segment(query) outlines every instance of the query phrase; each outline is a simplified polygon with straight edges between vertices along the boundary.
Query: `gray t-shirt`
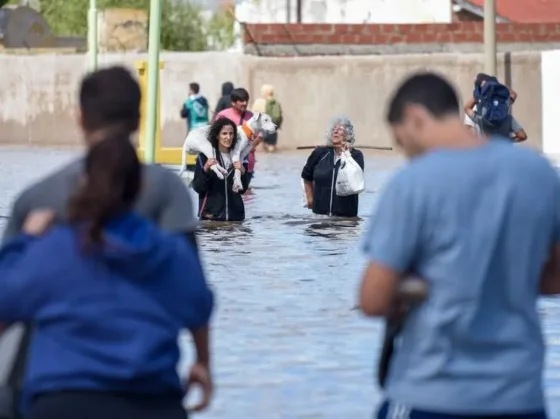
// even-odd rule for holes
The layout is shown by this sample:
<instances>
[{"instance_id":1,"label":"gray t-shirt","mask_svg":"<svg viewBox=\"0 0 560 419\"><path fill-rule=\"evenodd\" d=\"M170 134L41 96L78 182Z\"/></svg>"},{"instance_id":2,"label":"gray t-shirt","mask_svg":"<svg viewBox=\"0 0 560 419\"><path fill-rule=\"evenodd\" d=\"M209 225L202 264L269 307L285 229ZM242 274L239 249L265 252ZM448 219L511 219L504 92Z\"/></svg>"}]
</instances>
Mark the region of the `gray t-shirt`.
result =
<instances>
[{"instance_id":1,"label":"gray t-shirt","mask_svg":"<svg viewBox=\"0 0 560 419\"><path fill-rule=\"evenodd\" d=\"M498 138L472 149L438 149L414 160L391 180L380 198L365 240L365 249L369 260L399 272L411 272L428 281L429 298L410 314L400 338L399 347L392 360L386 387L387 398L406 407L455 415L501 415L537 412L544 408L542 381L544 348L537 303L541 272L554 242L558 244L560 227L560 180L548 161L536 152ZM523 168L523 176L519 175L519 167Z\"/></svg>"},{"instance_id":2,"label":"gray t-shirt","mask_svg":"<svg viewBox=\"0 0 560 419\"><path fill-rule=\"evenodd\" d=\"M143 165L143 188L135 207L137 212L155 222L164 230L185 233L189 233L195 230L198 225L198 220L194 211L193 201L186 186L179 177L166 168L156 165ZM65 219L68 200L75 191L77 187L83 172L83 159L71 163L23 191L15 201L7 226L4 232L3 241L8 240L19 234L27 215L35 209L48 208L55 211L57 222Z\"/></svg>"}]
</instances>

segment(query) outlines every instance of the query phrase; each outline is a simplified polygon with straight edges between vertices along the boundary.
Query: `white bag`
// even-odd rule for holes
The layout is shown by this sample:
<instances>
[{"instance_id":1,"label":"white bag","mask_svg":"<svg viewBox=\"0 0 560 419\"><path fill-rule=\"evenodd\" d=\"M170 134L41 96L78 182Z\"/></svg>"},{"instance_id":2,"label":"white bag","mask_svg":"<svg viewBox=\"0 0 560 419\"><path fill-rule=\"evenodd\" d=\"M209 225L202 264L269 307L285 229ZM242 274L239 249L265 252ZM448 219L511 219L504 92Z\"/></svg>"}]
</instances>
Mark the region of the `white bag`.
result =
<instances>
[{"instance_id":1,"label":"white bag","mask_svg":"<svg viewBox=\"0 0 560 419\"><path fill-rule=\"evenodd\" d=\"M301 204L303 208L308 208L307 198L307 194L306 194L304 181L302 178L301 181L302 193L301 200Z\"/></svg>"},{"instance_id":2,"label":"white bag","mask_svg":"<svg viewBox=\"0 0 560 419\"><path fill-rule=\"evenodd\" d=\"M350 152L347 151L342 154L340 167L336 182L336 194L339 196L346 196L358 194L365 190L365 183L363 171L356 161L351 156Z\"/></svg>"}]
</instances>

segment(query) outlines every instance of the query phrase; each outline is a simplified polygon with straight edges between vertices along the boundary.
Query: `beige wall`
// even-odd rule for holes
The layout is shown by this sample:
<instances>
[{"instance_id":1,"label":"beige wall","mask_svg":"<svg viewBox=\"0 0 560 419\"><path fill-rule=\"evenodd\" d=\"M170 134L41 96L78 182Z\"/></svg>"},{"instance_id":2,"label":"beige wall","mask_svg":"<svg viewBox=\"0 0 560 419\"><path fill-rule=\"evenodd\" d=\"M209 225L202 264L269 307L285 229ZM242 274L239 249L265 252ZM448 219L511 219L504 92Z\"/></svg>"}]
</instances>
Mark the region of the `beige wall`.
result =
<instances>
[{"instance_id":1,"label":"beige wall","mask_svg":"<svg viewBox=\"0 0 560 419\"><path fill-rule=\"evenodd\" d=\"M166 64L161 76L162 94L162 121L164 145L175 146L181 144L185 130L184 122L179 118L179 109L188 90L188 82L195 81L200 83L204 94L214 106L219 96L222 82L231 81L236 85L245 85L253 95L258 94L261 84L270 83L274 85L285 112L285 125L280 137L281 146L287 148L322 142L325 129L331 117L337 114L346 114L355 124L357 143L364 145L390 145L391 141L383 121L386 102L391 91L404 76L413 71L429 69L437 71L447 76L455 83L464 98L471 93L473 77L484 68L481 54L436 54L351 57L261 58L220 52L216 53L164 53L161 58ZM0 143L44 145L68 145L79 144L80 139L74 122L76 93L80 78L85 71L86 59L85 55L0 55L0 66L3 70L0 79ZM506 69L500 61L500 78L510 82L520 96L513 110L517 118L526 127L532 145L541 146L541 87L540 52L512 54ZM132 67L135 60L147 58L142 54L108 54L101 56L100 64L125 63Z\"/></svg>"}]
</instances>

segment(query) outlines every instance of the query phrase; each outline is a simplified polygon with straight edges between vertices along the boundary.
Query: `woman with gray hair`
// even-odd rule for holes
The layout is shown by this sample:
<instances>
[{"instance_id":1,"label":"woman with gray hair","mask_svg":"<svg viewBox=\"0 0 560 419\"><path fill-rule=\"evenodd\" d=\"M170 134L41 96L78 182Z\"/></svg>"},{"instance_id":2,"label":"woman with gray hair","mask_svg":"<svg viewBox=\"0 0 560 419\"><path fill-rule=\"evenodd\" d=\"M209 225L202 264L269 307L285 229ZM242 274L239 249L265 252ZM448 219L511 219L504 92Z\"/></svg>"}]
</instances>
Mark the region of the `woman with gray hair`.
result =
<instances>
[{"instance_id":1,"label":"woman with gray hair","mask_svg":"<svg viewBox=\"0 0 560 419\"><path fill-rule=\"evenodd\" d=\"M346 217L356 217L358 213L358 194L345 196L337 196L335 187L342 157L354 159L363 171L364 167L364 158L362 152L352 147L355 141L353 125L348 118L340 116L332 119L326 134L326 146L315 148L309 157L303 169L301 176L303 180L308 208L317 214Z\"/></svg>"}]
</instances>

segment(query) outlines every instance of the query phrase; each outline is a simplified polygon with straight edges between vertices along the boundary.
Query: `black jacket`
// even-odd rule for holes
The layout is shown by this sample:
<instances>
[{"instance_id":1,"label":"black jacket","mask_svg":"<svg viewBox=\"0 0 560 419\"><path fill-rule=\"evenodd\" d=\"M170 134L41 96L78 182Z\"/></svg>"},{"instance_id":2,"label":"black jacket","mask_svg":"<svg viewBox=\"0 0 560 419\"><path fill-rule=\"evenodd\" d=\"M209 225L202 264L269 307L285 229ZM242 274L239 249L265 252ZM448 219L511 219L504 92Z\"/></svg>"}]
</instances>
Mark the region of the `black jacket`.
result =
<instances>
[{"instance_id":1,"label":"black jacket","mask_svg":"<svg viewBox=\"0 0 560 419\"><path fill-rule=\"evenodd\" d=\"M231 92L234 88L233 84L230 82L226 82L222 84L222 95L218 101L214 112L215 115L219 113L219 112L223 110L231 107L231 98L230 96Z\"/></svg>"},{"instance_id":2,"label":"black jacket","mask_svg":"<svg viewBox=\"0 0 560 419\"><path fill-rule=\"evenodd\" d=\"M301 175L304 181L313 182L314 186L313 191L313 206L312 210L315 214L319 214L346 217L356 217L358 212L358 195L340 196L336 194L335 186L340 166L340 159L335 165L334 160L334 149L326 147L318 147L310 155L304 167ZM351 156L363 170L364 168L364 158L362 152L355 149L351 149Z\"/></svg>"},{"instance_id":3,"label":"black jacket","mask_svg":"<svg viewBox=\"0 0 560 419\"><path fill-rule=\"evenodd\" d=\"M243 221L245 218L245 212L242 194L248 187L247 164L244 164L245 170L241 177L243 187L243 191L237 193L232 190L234 174L234 168L230 169L226 179L219 179L213 171L204 172L204 165L208 159L204 155L199 154L191 187L199 194L199 217L204 220L225 221ZM216 158L223 166L223 160L218 150L215 150L216 154Z\"/></svg>"}]
</instances>

